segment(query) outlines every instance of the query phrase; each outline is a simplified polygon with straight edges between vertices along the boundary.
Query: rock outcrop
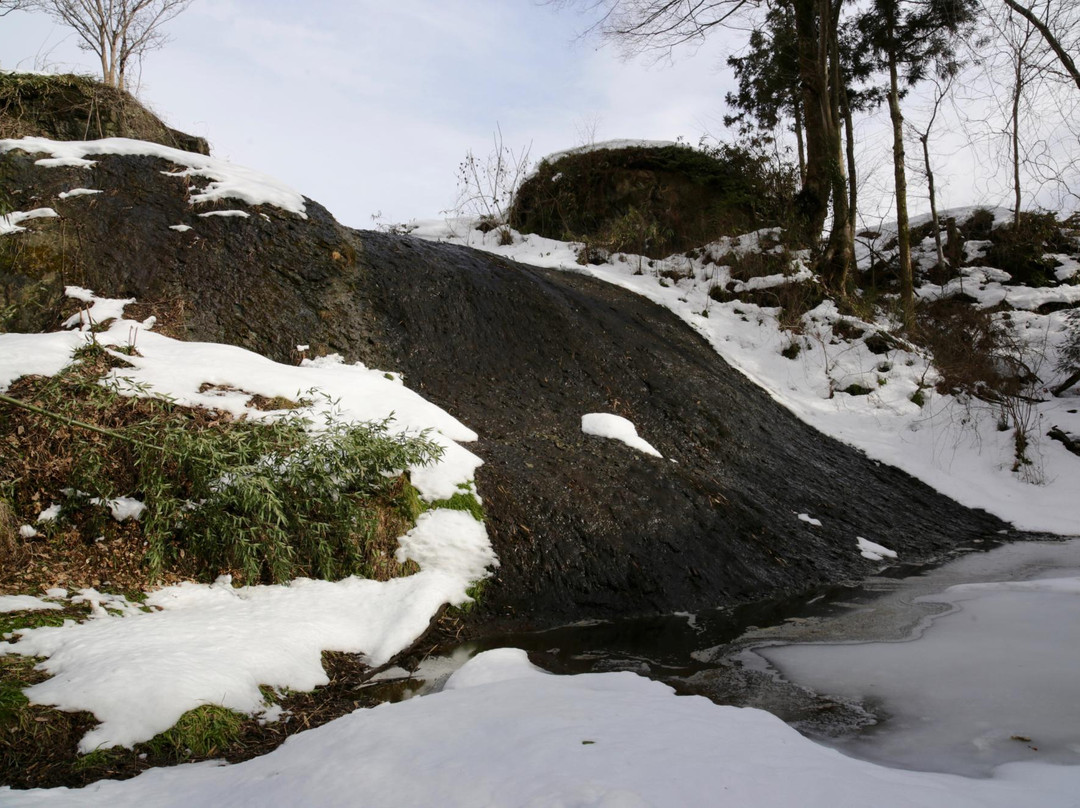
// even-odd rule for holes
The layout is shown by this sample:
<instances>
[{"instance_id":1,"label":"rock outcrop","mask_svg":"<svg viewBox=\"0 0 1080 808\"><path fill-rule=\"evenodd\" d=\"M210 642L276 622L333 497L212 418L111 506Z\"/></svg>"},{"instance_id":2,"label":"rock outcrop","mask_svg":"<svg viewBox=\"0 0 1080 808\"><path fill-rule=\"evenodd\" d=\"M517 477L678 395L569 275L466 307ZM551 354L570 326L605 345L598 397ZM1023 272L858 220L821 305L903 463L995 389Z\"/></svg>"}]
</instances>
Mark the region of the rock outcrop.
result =
<instances>
[{"instance_id":1,"label":"rock outcrop","mask_svg":"<svg viewBox=\"0 0 1080 808\"><path fill-rule=\"evenodd\" d=\"M305 218L269 205L243 208L250 217L197 217L184 179L163 174L171 167L160 158L103 156L90 168L48 168L18 150L0 155L0 180L20 210L50 205L60 216L22 222L27 230L0 238L0 285L9 290L38 289L38 306L23 302L8 327L52 327L63 284L85 285L101 295L137 298L173 314L164 324L188 338L236 343L289 362L298 342L403 373L407 383L482 435L474 449L485 461L477 480L501 566L471 618L479 624L549 625L578 619L696 609L772 597L863 575L872 567L855 549L858 535L897 549L907 561L939 557L958 545L1006 528L998 519L962 508L915 480L813 430L724 363L700 337L668 311L621 289L583 276L531 268L469 249L343 228L317 203L307 202ZM600 411L625 415L664 456L661 460L581 432L581 415ZM80 185L102 193L61 199L59 193ZM820 527L796 518L802 512L818 518Z\"/></svg>"}]
</instances>

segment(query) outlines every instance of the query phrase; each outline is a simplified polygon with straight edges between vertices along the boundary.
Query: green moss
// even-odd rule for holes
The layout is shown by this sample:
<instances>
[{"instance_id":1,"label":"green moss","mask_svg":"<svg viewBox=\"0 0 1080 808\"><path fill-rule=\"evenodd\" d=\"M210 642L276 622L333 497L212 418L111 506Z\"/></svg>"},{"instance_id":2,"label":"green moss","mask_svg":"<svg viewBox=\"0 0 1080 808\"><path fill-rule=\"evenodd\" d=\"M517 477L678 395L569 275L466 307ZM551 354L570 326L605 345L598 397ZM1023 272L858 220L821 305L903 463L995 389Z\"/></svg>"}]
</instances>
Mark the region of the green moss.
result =
<instances>
[{"instance_id":1,"label":"green moss","mask_svg":"<svg viewBox=\"0 0 1080 808\"><path fill-rule=\"evenodd\" d=\"M212 757L222 753L237 740L248 717L234 711L215 705L206 705L184 713L173 727L146 742L146 747L155 755L179 761Z\"/></svg>"},{"instance_id":2,"label":"green moss","mask_svg":"<svg viewBox=\"0 0 1080 808\"><path fill-rule=\"evenodd\" d=\"M428 509L444 508L468 512L478 521L484 521L485 517L482 505L473 493L464 491L454 494L451 498L432 501L426 505Z\"/></svg>"},{"instance_id":3,"label":"green moss","mask_svg":"<svg viewBox=\"0 0 1080 808\"><path fill-rule=\"evenodd\" d=\"M65 621L74 617L71 610L40 610L17 612L12 612L0 614L0 637L17 630L25 630L42 627L54 627L63 625ZM84 617L86 612L76 612L78 617Z\"/></svg>"}]
</instances>

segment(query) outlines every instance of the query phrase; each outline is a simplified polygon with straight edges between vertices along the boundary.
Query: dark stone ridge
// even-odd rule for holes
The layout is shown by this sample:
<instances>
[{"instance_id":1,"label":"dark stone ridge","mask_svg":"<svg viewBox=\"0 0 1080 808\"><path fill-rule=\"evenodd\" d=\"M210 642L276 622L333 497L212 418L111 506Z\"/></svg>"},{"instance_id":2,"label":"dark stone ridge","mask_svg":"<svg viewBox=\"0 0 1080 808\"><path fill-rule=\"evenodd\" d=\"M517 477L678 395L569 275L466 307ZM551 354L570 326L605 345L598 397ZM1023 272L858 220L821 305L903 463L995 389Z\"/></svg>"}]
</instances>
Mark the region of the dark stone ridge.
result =
<instances>
[{"instance_id":1,"label":"dark stone ridge","mask_svg":"<svg viewBox=\"0 0 1080 808\"><path fill-rule=\"evenodd\" d=\"M184 150L209 155L209 145L205 139L170 128L129 93L105 85L91 77L73 74L55 75L0 73L0 138L17 138L36 136L57 140L76 141L116 137L124 137L149 141Z\"/></svg>"},{"instance_id":2,"label":"dark stone ridge","mask_svg":"<svg viewBox=\"0 0 1080 808\"><path fill-rule=\"evenodd\" d=\"M316 203L308 203L308 220L268 206L250 209L251 218L198 218L182 180L161 175L167 164L150 158L104 157L92 169L47 169L18 152L0 156L0 179L20 210L52 205L62 217L26 222L29 231L0 239L0 285L20 313L8 323L30 328L54 327L63 284L79 284L109 296L132 296L174 312L170 327L187 338L235 343L290 362L297 342L404 373L408 384L476 430L482 438L473 448L485 461L477 480L501 566L472 619L479 625L548 625L586 618L687 610L777 596L863 575L874 567L856 551L857 535L885 544L909 562L936 557L1008 526L984 513L965 509L898 470L878 463L805 425L718 357L701 338L671 313L629 292L580 275L531 268L465 248L343 228ZM665 457L661 460L580 431L581 415L597 411L623 414ZM101 189L101 195L58 200L58 192L77 186ZM804 511L823 523L816 528L796 518ZM195 228L184 234L168 228L182 222Z\"/></svg>"}]
</instances>

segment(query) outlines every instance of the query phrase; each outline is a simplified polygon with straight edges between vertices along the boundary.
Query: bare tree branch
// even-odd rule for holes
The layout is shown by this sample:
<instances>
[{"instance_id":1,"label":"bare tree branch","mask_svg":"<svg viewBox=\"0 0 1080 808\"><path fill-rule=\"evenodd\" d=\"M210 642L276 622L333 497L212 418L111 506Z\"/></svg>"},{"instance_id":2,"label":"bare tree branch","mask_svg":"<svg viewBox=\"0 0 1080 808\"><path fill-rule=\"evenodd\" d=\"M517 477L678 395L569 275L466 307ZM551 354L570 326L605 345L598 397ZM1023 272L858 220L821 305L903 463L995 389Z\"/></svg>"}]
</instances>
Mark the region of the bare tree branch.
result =
<instances>
[{"instance_id":1,"label":"bare tree branch","mask_svg":"<svg viewBox=\"0 0 1080 808\"><path fill-rule=\"evenodd\" d=\"M0 10L11 4L21 7L43 10L59 22L73 29L80 39L80 47L97 55L101 63L103 82L123 90L129 65L139 60L148 52L162 47L168 39L159 27L177 16L189 6L192 0L0 0Z\"/></svg>"},{"instance_id":2,"label":"bare tree branch","mask_svg":"<svg viewBox=\"0 0 1080 808\"><path fill-rule=\"evenodd\" d=\"M1029 22L1040 34L1055 54L1077 86L1080 90L1080 69L1047 24L1042 20L1030 9L1013 0L1002 0L1006 6Z\"/></svg>"}]
</instances>

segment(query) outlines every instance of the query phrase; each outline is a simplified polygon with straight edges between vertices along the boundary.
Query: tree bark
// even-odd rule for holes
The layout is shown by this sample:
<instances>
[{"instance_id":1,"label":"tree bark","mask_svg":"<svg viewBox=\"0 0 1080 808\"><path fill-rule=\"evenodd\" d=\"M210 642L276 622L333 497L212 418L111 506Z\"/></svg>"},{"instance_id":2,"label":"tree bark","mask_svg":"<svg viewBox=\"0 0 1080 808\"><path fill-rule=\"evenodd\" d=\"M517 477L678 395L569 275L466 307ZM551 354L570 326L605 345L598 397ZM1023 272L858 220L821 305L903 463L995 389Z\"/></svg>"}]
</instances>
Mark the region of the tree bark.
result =
<instances>
[{"instance_id":1,"label":"tree bark","mask_svg":"<svg viewBox=\"0 0 1080 808\"><path fill-rule=\"evenodd\" d=\"M1019 227L1021 213L1022 195L1020 168L1019 117L1023 86L1023 56L1022 51L1016 53L1012 99L1011 122L1012 129L1011 134L1013 179L1014 189L1014 227Z\"/></svg>"},{"instance_id":2,"label":"tree bark","mask_svg":"<svg viewBox=\"0 0 1080 808\"><path fill-rule=\"evenodd\" d=\"M939 269L944 269L946 265L940 227L937 210L934 175L932 169L928 144L929 134L919 136L922 146L925 168L927 176L928 190L936 249L937 263Z\"/></svg>"},{"instance_id":3,"label":"tree bark","mask_svg":"<svg viewBox=\"0 0 1080 808\"><path fill-rule=\"evenodd\" d=\"M820 0L819 29L820 45L825 55L827 82L825 102L829 152L828 165L833 217L829 238L824 251L818 262L818 271L829 289L842 300L847 298L849 281L854 264L854 214L849 208L849 187L844 166L844 152L840 118L841 80L838 29L841 0Z\"/></svg>"},{"instance_id":4,"label":"tree bark","mask_svg":"<svg viewBox=\"0 0 1080 808\"><path fill-rule=\"evenodd\" d=\"M855 157L855 142L852 111L849 103L846 85L842 84L840 88L841 96L841 114L844 122L848 178L849 217L853 232L856 226L856 219L858 198L857 179L857 167Z\"/></svg>"},{"instance_id":5,"label":"tree bark","mask_svg":"<svg viewBox=\"0 0 1080 808\"><path fill-rule=\"evenodd\" d=\"M899 90L898 71L895 50L891 49L889 55L889 64L890 86L888 96L888 102L893 131L893 154L897 218L897 231L901 303L904 326L909 330L914 327L914 298L909 221L906 194L907 190L903 130L903 116L899 102Z\"/></svg>"},{"instance_id":6,"label":"tree bark","mask_svg":"<svg viewBox=\"0 0 1080 808\"><path fill-rule=\"evenodd\" d=\"M797 198L797 212L802 220L803 240L810 245L818 244L827 214L830 190L828 172L829 148L829 126L827 82L827 55L819 49L818 10L822 0L794 0L800 87L804 117L806 144L806 170L802 188Z\"/></svg>"},{"instance_id":7,"label":"tree bark","mask_svg":"<svg viewBox=\"0 0 1080 808\"><path fill-rule=\"evenodd\" d=\"M797 150L800 184L805 183L806 177L806 159L801 104L799 98L794 98L793 103L794 131L796 136L797 144Z\"/></svg>"}]
</instances>

